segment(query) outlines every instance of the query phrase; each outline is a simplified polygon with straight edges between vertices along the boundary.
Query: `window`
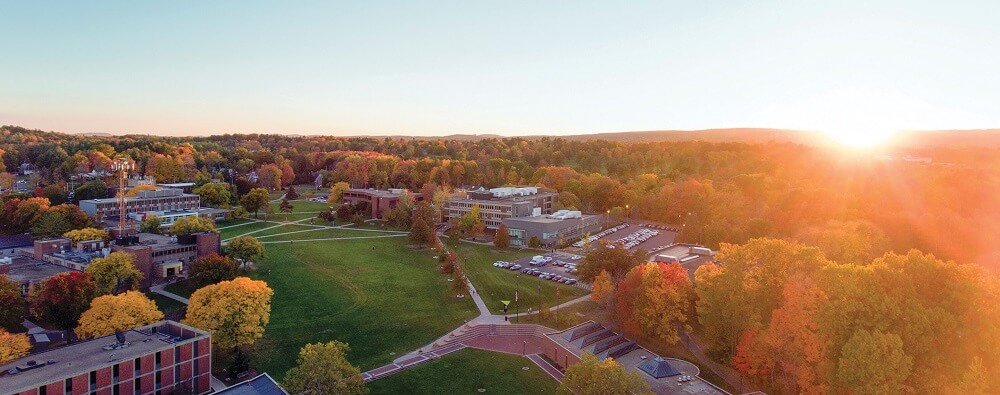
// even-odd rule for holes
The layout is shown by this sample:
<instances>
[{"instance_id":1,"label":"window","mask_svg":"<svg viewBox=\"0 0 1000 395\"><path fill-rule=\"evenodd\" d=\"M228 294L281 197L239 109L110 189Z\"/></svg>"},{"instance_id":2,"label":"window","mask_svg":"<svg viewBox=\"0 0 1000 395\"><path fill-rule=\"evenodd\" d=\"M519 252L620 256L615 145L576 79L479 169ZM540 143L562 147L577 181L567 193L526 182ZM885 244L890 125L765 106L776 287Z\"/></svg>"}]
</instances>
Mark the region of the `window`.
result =
<instances>
[{"instance_id":1,"label":"window","mask_svg":"<svg viewBox=\"0 0 1000 395\"><path fill-rule=\"evenodd\" d=\"M136 377L134 381L134 392L135 394L139 394L141 390L141 379L138 377Z\"/></svg>"},{"instance_id":2,"label":"window","mask_svg":"<svg viewBox=\"0 0 1000 395\"><path fill-rule=\"evenodd\" d=\"M112 382L116 385L119 381L119 374L120 364L115 364L113 367L113 378Z\"/></svg>"},{"instance_id":3,"label":"window","mask_svg":"<svg viewBox=\"0 0 1000 395\"><path fill-rule=\"evenodd\" d=\"M156 372L155 374L154 372L155 382L155 389L159 390L161 387L161 377L160 372Z\"/></svg>"},{"instance_id":4,"label":"window","mask_svg":"<svg viewBox=\"0 0 1000 395\"><path fill-rule=\"evenodd\" d=\"M181 370L180 365L176 365L174 368L174 383L179 383L181 379L180 378L180 372Z\"/></svg>"},{"instance_id":5,"label":"window","mask_svg":"<svg viewBox=\"0 0 1000 395\"><path fill-rule=\"evenodd\" d=\"M161 368L161 354L162 353L158 352L156 353L155 354L155 369L158 370Z\"/></svg>"},{"instance_id":6,"label":"window","mask_svg":"<svg viewBox=\"0 0 1000 395\"><path fill-rule=\"evenodd\" d=\"M135 358L134 363L134 376L138 377L141 373L141 358Z\"/></svg>"},{"instance_id":7,"label":"window","mask_svg":"<svg viewBox=\"0 0 1000 395\"><path fill-rule=\"evenodd\" d=\"M96 390L96 386L97 378L96 371L91 371L89 375L89 387L90 391L92 391Z\"/></svg>"},{"instance_id":8,"label":"window","mask_svg":"<svg viewBox=\"0 0 1000 395\"><path fill-rule=\"evenodd\" d=\"M180 347L178 346L174 348L174 362L175 364L179 363L180 359Z\"/></svg>"},{"instance_id":9,"label":"window","mask_svg":"<svg viewBox=\"0 0 1000 395\"><path fill-rule=\"evenodd\" d=\"M65 380L64 391L67 394L72 394L73 388L73 382L72 378L70 378Z\"/></svg>"},{"instance_id":10,"label":"window","mask_svg":"<svg viewBox=\"0 0 1000 395\"><path fill-rule=\"evenodd\" d=\"M200 354L199 353L199 343L200 342L196 341L193 344L193 358L197 358Z\"/></svg>"},{"instance_id":11,"label":"window","mask_svg":"<svg viewBox=\"0 0 1000 395\"><path fill-rule=\"evenodd\" d=\"M115 384L113 387L113 394L111 395L119 395L120 393L120 388L121 384Z\"/></svg>"},{"instance_id":12,"label":"window","mask_svg":"<svg viewBox=\"0 0 1000 395\"><path fill-rule=\"evenodd\" d=\"M46 395L47 393L47 386L46 386L42 385L44 386L39 387L38 392L39 395Z\"/></svg>"}]
</instances>

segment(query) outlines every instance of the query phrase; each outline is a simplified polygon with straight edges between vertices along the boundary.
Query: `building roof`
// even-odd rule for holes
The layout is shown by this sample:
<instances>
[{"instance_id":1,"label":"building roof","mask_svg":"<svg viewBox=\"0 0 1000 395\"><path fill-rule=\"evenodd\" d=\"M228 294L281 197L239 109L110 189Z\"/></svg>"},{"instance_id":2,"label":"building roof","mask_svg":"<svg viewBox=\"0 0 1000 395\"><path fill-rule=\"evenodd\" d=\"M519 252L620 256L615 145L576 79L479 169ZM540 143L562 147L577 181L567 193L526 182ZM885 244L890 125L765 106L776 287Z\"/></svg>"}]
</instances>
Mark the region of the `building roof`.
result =
<instances>
[{"instance_id":1,"label":"building roof","mask_svg":"<svg viewBox=\"0 0 1000 395\"><path fill-rule=\"evenodd\" d=\"M588 219L601 216L598 214L585 214L578 218L567 218L563 219L557 218L553 218L549 215L545 215L526 217L515 217L504 219L505 222L517 222L549 224L552 223L560 223L573 224Z\"/></svg>"},{"instance_id":2,"label":"building roof","mask_svg":"<svg viewBox=\"0 0 1000 395\"><path fill-rule=\"evenodd\" d=\"M665 377L675 376L681 373L661 357L658 356L647 360L639 366L639 370L644 372L657 379Z\"/></svg>"},{"instance_id":3,"label":"building roof","mask_svg":"<svg viewBox=\"0 0 1000 395\"><path fill-rule=\"evenodd\" d=\"M6 374L0 379L5 392L10 391L16 393L58 380L62 378L77 376L105 366L157 352L174 348L176 344L194 339L210 338L209 334L205 331L172 321L163 321L124 332L126 347L116 349L109 347L118 343L114 334L87 341L79 342L22 357L0 366L0 373L19 367L26 367L32 361L40 367L20 372L14 375Z\"/></svg>"},{"instance_id":4,"label":"building roof","mask_svg":"<svg viewBox=\"0 0 1000 395\"><path fill-rule=\"evenodd\" d=\"M9 235L5 236L0 236L0 249L9 249L32 246L34 240L32 236L28 235Z\"/></svg>"},{"instance_id":5,"label":"building roof","mask_svg":"<svg viewBox=\"0 0 1000 395\"><path fill-rule=\"evenodd\" d=\"M397 198L402 195L402 191L388 190L369 189L357 188L347 189L345 192L349 192L363 194L375 197L388 198Z\"/></svg>"},{"instance_id":6,"label":"building roof","mask_svg":"<svg viewBox=\"0 0 1000 395\"><path fill-rule=\"evenodd\" d=\"M7 265L8 272L4 274L11 280L18 283L24 283L26 282L33 283L62 273L76 271L69 268L23 256L12 257L12 263Z\"/></svg>"},{"instance_id":7,"label":"building roof","mask_svg":"<svg viewBox=\"0 0 1000 395\"><path fill-rule=\"evenodd\" d=\"M267 373L263 373L251 379L234 385L222 390L215 392L215 394L236 395L288 395L288 393L274 380Z\"/></svg>"}]
</instances>

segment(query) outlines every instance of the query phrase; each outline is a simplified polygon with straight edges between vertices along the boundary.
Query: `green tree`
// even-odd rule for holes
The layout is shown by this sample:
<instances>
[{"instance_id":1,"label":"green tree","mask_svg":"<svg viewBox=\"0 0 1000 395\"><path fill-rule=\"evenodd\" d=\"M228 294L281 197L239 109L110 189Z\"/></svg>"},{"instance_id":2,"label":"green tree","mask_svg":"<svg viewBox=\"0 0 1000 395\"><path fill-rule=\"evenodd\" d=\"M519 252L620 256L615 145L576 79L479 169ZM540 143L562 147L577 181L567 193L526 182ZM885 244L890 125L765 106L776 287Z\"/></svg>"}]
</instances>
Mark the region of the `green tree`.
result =
<instances>
[{"instance_id":1,"label":"green tree","mask_svg":"<svg viewBox=\"0 0 1000 395\"><path fill-rule=\"evenodd\" d=\"M230 240L224 248L225 254L239 261L244 271L248 268L246 263L264 257L264 245L258 240L251 236L241 236Z\"/></svg>"},{"instance_id":2,"label":"green tree","mask_svg":"<svg viewBox=\"0 0 1000 395\"><path fill-rule=\"evenodd\" d=\"M651 394L649 387L638 371L627 371L623 366L612 359L598 360L593 354L584 353L581 361L568 367L562 383L559 388L559 392L565 394L590 395L618 395Z\"/></svg>"},{"instance_id":3,"label":"green tree","mask_svg":"<svg viewBox=\"0 0 1000 395\"><path fill-rule=\"evenodd\" d=\"M281 212L286 214L286 221L287 219L287 214L291 213L294 209L294 207L290 202L287 197L286 198L282 200L279 206L279 209Z\"/></svg>"},{"instance_id":4,"label":"green tree","mask_svg":"<svg viewBox=\"0 0 1000 395\"><path fill-rule=\"evenodd\" d=\"M540 248L541 246L541 240L536 236L532 236L529 240L527 244L529 248Z\"/></svg>"},{"instance_id":5,"label":"green tree","mask_svg":"<svg viewBox=\"0 0 1000 395\"><path fill-rule=\"evenodd\" d=\"M58 205L66 203L67 198L67 194L66 190L58 185L52 184L47 186L42 189L42 196L48 199L52 205Z\"/></svg>"},{"instance_id":6,"label":"green tree","mask_svg":"<svg viewBox=\"0 0 1000 395\"><path fill-rule=\"evenodd\" d=\"M300 196L295 189L294 186L288 186L287 191L286 189L285 199L292 200L294 200L300 197Z\"/></svg>"},{"instance_id":7,"label":"green tree","mask_svg":"<svg viewBox=\"0 0 1000 395\"><path fill-rule=\"evenodd\" d=\"M21 293L21 289L19 284L9 279L6 275L0 274L0 327L11 329L20 324L24 315L25 302Z\"/></svg>"},{"instance_id":8,"label":"green tree","mask_svg":"<svg viewBox=\"0 0 1000 395\"><path fill-rule=\"evenodd\" d=\"M108 187L102 180L98 179L83 184L75 189L73 198L77 202L82 200L99 199L108 198Z\"/></svg>"},{"instance_id":9,"label":"green tree","mask_svg":"<svg viewBox=\"0 0 1000 395\"><path fill-rule=\"evenodd\" d=\"M494 242L495 247L501 249L505 249L509 247L510 243L510 239L509 230L506 224L502 223L497 230L495 235Z\"/></svg>"},{"instance_id":10,"label":"green tree","mask_svg":"<svg viewBox=\"0 0 1000 395\"><path fill-rule=\"evenodd\" d=\"M235 278L239 269L239 265L237 261L230 257L224 257L214 253L195 260L191 266L191 277L198 280L203 285L213 284Z\"/></svg>"},{"instance_id":11,"label":"green tree","mask_svg":"<svg viewBox=\"0 0 1000 395\"><path fill-rule=\"evenodd\" d=\"M326 343L311 343L304 346L300 351L296 366L289 370L286 374L283 385L290 393L316 395L330 394L359 395L368 393L359 369L349 363L346 356L350 349L347 344L336 341L331 341Z\"/></svg>"},{"instance_id":12,"label":"green tree","mask_svg":"<svg viewBox=\"0 0 1000 395\"><path fill-rule=\"evenodd\" d=\"M170 233L176 235L181 235L204 232L216 231L214 220L197 216L189 216L178 219L174 222L170 228Z\"/></svg>"},{"instance_id":13,"label":"green tree","mask_svg":"<svg viewBox=\"0 0 1000 395\"><path fill-rule=\"evenodd\" d=\"M232 199L232 189L230 185L225 183L208 183L194 189L193 193L200 196L202 204L209 207L225 208L229 206Z\"/></svg>"},{"instance_id":14,"label":"green tree","mask_svg":"<svg viewBox=\"0 0 1000 395\"><path fill-rule=\"evenodd\" d=\"M627 250L623 248L606 248L602 246L592 250L586 254L578 267L580 280L588 283L592 282L601 271L606 271L611 275L612 279L620 279L632 268L645 261L644 253L637 252L632 254Z\"/></svg>"},{"instance_id":15,"label":"green tree","mask_svg":"<svg viewBox=\"0 0 1000 395\"><path fill-rule=\"evenodd\" d=\"M160 234L162 231L162 227L163 221L161 217L154 215L150 214L146 216L146 217L140 225L140 230L147 233Z\"/></svg>"},{"instance_id":16,"label":"green tree","mask_svg":"<svg viewBox=\"0 0 1000 395\"><path fill-rule=\"evenodd\" d=\"M904 352L902 339L896 334L858 329L844 346L837 365L836 382L840 387L855 393L875 394L880 393L904 393L904 383L910 374L913 361L911 357Z\"/></svg>"},{"instance_id":17,"label":"green tree","mask_svg":"<svg viewBox=\"0 0 1000 395\"><path fill-rule=\"evenodd\" d=\"M90 264L86 267L85 272L91 275L99 295L117 294L124 290L137 290L144 276L136 267L134 263L134 256L126 252L113 252L106 257L93 259Z\"/></svg>"},{"instance_id":18,"label":"green tree","mask_svg":"<svg viewBox=\"0 0 1000 395\"><path fill-rule=\"evenodd\" d=\"M249 212L253 212L256 218L259 211L263 208L267 206L270 199L270 196L267 190L263 188L254 188L241 198L240 202L244 209Z\"/></svg>"},{"instance_id":19,"label":"green tree","mask_svg":"<svg viewBox=\"0 0 1000 395\"><path fill-rule=\"evenodd\" d=\"M430 244L433 240L433 229L426 223L422 217L416 217L410 229L410 238L414 243L423 244Z\"/></svg>"}]
</instances>

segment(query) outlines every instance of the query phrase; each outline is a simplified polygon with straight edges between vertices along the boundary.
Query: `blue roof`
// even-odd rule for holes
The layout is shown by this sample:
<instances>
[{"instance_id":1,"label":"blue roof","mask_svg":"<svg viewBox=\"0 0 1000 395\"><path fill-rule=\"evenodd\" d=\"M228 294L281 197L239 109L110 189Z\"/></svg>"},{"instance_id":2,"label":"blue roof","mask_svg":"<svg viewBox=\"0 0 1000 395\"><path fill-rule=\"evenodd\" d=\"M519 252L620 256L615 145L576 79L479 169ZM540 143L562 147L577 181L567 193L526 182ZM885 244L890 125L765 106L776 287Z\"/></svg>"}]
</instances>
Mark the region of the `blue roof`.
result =
<instances>
[{"instance_id":1,"label":"blue roof","mask_svg":"<svg viewBox=\"0 0 1000 395\"><path fill-rule=\"evenodd\" d=\"M671 376L675 376L681 374L677 370L661 357L657 357L647 361L638 367L639 369L657 379Z\"/></svg>"},{"instance_id":2,"label":"blue roof","mask_svg":"<svg viewBox=\"0 0 1000 395\"><path fill-rule=\"evenodd\" d=\"M239 395L289 395L286 391L279 386L266 372L252 379L239 383L217 392L214 394Z\"/></svg>"}]
</instances>

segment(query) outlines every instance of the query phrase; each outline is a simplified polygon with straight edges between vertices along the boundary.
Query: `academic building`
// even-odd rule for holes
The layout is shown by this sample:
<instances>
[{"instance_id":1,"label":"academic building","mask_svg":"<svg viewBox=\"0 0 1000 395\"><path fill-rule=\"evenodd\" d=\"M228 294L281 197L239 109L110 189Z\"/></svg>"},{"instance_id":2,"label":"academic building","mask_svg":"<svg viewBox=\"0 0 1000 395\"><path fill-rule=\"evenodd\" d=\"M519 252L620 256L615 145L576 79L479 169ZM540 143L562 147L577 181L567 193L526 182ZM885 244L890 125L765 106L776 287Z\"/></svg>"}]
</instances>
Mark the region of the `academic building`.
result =
<instances>
[{"instance_id":1,"label":"academic building","mask_svg":"<svg viewBox=\"0 0 1000 395\"><path fill-rule=\"evenodd\" d=\"M126 205L126 215L150 212L158 212L182 210L192 210L200 207L200 196L192 194L188 194L179 189L167 188L159 188L161 189L140 191L133 197L125 197ZM107 217L119 217L120 211L117 198L81 200L79 204L80 209L87 213L100 219Z\"/></svg>"},{"instance_id":2,"label":"academic building","mask_svg":"<svg viewBox=\"0 0 1000 395\"><path fill-rule=\"evenodd\" d=\"M535 216L552 213L553 204L557 194L549 192L541 192L535 187L506 187L486 190L482 188L468 192L466 197L453 198L446 201L443 210L445 221L457 220L471 211L474 206L478 206L480 211L480 217L488 229L497 229L505 219L511 218Z\"/></svg>"},{"instance_id":3,"label":"academic building","mask_svg":"<svg viewBox=\"0 0 1000 395\"><path fill-rule=\"evenodd\" d=\"M136 395L182 393L205 394L212 392L210 380L211 368L211 339L209 333L174 321L162 321L154 324L90 340L78 342L23 357L0 366L0 393L24 395Z\"/></svg>"}]
</instances>

